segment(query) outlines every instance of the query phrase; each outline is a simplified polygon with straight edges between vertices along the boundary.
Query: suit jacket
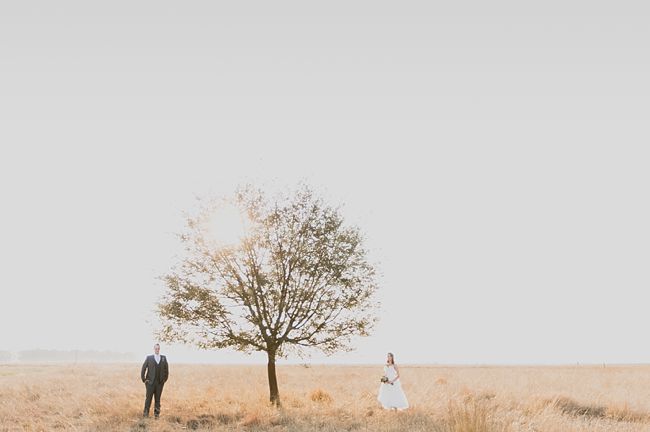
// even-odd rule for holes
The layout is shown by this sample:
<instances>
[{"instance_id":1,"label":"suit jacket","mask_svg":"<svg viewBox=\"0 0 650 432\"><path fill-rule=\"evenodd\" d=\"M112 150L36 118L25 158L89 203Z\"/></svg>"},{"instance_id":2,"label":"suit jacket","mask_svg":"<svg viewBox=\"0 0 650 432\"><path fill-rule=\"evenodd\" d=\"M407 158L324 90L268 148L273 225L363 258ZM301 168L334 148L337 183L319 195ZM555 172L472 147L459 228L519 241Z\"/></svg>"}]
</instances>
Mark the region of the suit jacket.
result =
<instances>
[{"instance_id":1,"label":"suit jacket","mask_svg":"<svg viewBox=\"0 0 650 432\"><path fill-rule=\"evenodd\" d=\"M169 370L168 363L165 356L163 355L160 356L160 364L156 363L154 355L150 355L146 357L146 358L142 366L141 373L141 378L144 383L147 379L150 382L154 382L156 375L156 368L160 368L160 378L159 382L164 384L168 380Z\"/></svg>"}]
</instances>

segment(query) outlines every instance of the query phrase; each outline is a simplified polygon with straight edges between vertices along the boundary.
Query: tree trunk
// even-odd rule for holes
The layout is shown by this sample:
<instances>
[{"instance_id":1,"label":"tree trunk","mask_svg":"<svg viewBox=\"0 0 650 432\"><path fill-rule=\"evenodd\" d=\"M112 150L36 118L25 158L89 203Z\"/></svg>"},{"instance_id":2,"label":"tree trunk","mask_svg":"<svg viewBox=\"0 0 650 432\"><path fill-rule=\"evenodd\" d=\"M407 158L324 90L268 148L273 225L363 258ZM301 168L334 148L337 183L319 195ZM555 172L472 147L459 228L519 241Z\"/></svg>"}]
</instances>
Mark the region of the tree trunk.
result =
<instances>
[{"instance_id":1,"label":"tree trunk","mask_svg":"<svg viewBox=\"0 0 650 432\"><path fill-rule=\"evenodd\" d=\"M275 366L275 353L276 352L272 351L267 352L268 358L268 364L267 368L269 384L270 394L270 402L274 405L278 407L280 406L280 399Z\"/></svg>"}]
</instances>

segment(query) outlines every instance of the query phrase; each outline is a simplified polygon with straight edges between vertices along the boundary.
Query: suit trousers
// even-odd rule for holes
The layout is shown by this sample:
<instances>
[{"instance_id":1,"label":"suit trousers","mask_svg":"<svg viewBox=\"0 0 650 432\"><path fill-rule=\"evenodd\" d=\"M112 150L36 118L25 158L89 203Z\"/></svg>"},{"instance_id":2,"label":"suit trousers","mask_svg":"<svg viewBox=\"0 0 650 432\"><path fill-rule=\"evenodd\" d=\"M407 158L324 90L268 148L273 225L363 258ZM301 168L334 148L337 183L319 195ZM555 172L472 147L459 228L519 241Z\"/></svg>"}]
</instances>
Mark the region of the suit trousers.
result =
<instances>
[{"instance_id":1,"label":"suit trousers","mask_svg":"<svg viewBox=\"0 0 650 432\"><path fill-rule=\"evenodd\" d=\"M152 383L146 383L146 395L143 416L149 416L150 409L152 397L154 398L154 413L155 417L159 417L161 405L160 403L162 391L163 391L164 383L156 382L155 381Z\"/></svg>"}]
</instances>

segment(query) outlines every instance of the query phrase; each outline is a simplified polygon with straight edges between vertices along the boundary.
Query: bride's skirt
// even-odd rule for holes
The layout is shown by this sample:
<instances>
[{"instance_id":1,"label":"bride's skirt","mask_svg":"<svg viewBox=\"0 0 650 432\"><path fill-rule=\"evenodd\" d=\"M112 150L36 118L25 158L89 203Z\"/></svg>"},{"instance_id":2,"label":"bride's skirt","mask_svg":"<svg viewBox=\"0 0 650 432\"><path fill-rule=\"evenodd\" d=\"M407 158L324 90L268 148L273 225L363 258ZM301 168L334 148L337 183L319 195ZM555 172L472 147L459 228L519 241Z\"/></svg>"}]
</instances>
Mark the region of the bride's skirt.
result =
<instances>
[{"instance_id":1,"label":"bride's skirt","mask_svg":"<svg viewBox=\"0 0 650 432\"><path fill-rule=\"evenodd\" d=\"M389 409L393 408L400 409L405 409L409 407L409 404L403 391L399 379L393 385L381 383L377 399L380 402L384 409Z\"/></svg>"}]
</instances>

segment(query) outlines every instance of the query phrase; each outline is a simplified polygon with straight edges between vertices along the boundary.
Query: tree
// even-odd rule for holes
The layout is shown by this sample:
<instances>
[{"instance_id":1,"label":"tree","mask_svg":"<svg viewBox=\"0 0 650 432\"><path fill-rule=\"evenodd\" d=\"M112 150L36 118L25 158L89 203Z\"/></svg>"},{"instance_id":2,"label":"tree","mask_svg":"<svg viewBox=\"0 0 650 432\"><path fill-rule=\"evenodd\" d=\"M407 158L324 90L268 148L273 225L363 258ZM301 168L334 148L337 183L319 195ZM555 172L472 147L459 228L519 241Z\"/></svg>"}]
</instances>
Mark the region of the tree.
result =
<instances>
[{"instance_id":1,"label":"tree","mask_svg":"<svg viewBox=\"0 0 650 432\"><path fill-rule=\"evenodd\" d=\"M376 304L374 297L377 288L375 267L368 262L360 229L345 225L339 209L327 205L306 185L270 200L261 190L248 186L239 190L229 202L245 217L248 229L237 243L224 244L209 236L209 220L221 203L204 206L198 215L188 217L187 231L179 237L185 246L185 254L164 278L166 293L159 305L159 314L163 322L160 338L165 341L193 344L204 349L230 348L244 352L264 351L269 359L267 368L271 403L280 406L280 398L275 368L277 360L293 352L300 355L311 349L317 349L327 354L340 350L351 350L350 342L353 336L367 336L375 323Z\"/></svg>"}]
</instances>

